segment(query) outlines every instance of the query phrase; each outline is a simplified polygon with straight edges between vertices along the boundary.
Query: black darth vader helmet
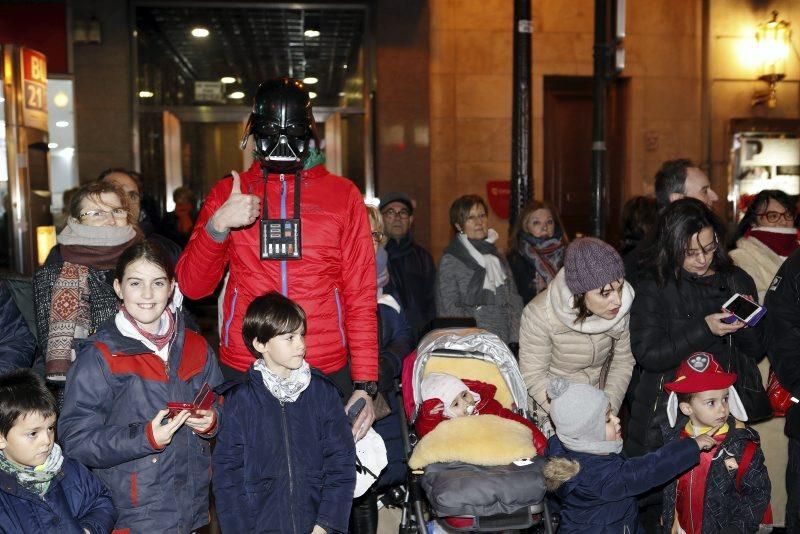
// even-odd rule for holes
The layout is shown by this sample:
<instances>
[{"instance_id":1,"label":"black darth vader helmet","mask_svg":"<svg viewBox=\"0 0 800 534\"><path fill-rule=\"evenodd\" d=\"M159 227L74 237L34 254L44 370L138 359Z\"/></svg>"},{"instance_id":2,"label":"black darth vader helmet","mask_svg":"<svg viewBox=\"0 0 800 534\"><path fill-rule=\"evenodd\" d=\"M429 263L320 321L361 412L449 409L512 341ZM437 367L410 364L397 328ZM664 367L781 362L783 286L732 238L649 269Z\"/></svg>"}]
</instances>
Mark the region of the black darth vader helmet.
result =
<instances>
[{"instance_id":1,"label":"black darth vader helmet","mask_svg":"<svg viewBox=\"0 0 800 534\"><path fill-rule=\"evenodd\" d=\"M318 144L310 97L301 81L290 78L276 78L262 83L258 88L254 97L253 110L247 123L241 145L244 149L249 135L253 135L256 156L264 167L270 172L282 173L295 172L302 169L304 160L308 157L311 140Z\"/></svg>"}]
</instances>

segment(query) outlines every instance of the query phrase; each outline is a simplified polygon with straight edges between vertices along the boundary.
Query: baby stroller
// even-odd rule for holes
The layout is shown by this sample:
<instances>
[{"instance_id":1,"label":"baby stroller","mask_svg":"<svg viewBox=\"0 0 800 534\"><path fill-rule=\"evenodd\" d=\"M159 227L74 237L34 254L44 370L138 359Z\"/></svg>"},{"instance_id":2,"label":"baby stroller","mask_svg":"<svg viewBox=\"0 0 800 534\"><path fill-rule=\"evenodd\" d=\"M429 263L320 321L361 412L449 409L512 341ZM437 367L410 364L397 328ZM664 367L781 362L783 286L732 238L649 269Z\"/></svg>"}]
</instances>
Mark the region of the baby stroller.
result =
<instances>
[{"instance_id":1,"label":"baby stroller","mask_svg":"<svg viewBox=\"0 0 800 534\"><path fill-rule=\"evenodd\" d=\"M423 401L420 389L423 378L432 372L445 372L461 378L479 380L497 386L496 399L504 406L529 419L531 415L527 407L527 391L513 355L506 345L495 335L478 328L451 328L432 331L423 338L415 355L409 356L404 362L402 378L403 413L405 417L403 435L410 462L407 501L403 512L400 533L427 533L426 520L435 519L449 531L488 532L528 529L537 525L547 534L554 532L553 522L545 501L545 485L542 469L545 460L539 457L518 461L511 450L503 450L510 438L508 434L475 437L474 441L491 440L481 451L499 451L498 463L481 461L476 465L460 458L464 446L473 440L473 433L465 440L429 440L447 424L441 423L421 441L417 440L413 427ZM440 450L453 457L439 461L436 450L431 457L427 446L437 441L444 446ZM459 425L487 422L479 417L495 417L488 415L447 421ZM428 455L424 467L419 468L415 453ZM526 439L530 442L530 431L518 423L500 420L523 428ZM454 424L444 430L451 432Z\"/></svg>"}]
</instances>

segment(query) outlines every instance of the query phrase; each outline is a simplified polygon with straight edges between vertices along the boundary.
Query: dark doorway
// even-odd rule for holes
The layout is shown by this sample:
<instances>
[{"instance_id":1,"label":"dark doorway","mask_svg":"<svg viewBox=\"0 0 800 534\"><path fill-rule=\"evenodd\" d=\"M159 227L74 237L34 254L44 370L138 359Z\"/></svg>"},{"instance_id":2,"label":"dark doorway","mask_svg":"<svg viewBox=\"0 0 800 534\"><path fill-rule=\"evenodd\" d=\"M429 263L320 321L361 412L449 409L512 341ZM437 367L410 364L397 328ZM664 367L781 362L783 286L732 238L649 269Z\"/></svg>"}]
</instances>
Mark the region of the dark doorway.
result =
<instances>
[{"instance_id":1,"label":"dark doorway","mask_svg":"<svg viewBox=\"0 0 800 534\"><path fill-rule=\"evenodd\" d=\"M568 235L572 238L577 234L589 235L591 231L592 86L592 79L588 77L569 77L553 76L544 78L544 197L557 208ZM605 222L605 239L616 247L618 243L623 193L626 140L626 102L627 80L619 80L610 87L606 123L607 161L608 177L604 192Z\"/></svg>"}]
</instances>

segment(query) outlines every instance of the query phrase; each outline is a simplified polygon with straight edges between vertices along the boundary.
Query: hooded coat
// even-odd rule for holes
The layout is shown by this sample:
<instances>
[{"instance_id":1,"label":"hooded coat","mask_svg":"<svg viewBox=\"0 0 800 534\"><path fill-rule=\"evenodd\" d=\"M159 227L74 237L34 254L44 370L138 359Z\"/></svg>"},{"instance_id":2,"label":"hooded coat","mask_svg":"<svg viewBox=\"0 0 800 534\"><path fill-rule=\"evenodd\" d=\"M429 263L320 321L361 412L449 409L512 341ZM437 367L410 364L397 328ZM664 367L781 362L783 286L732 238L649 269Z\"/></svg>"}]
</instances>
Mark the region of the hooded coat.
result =
<instances>
[{"instance_id":1,"label":"hooded coat","mask_svg":"<svg viewBox=\"0 0 800 534\"><path fill-rule=\"evenodd\" d=\"M577 311L572 307L573 296L566 284L564 270L561 269L546 290L539 294L524 308L520 328L520 348L519 359L520 369L530 396L536 402L539 415L546 417L550 406L546 391L550 378L560 376L571 382L582 383L599 387L601 371L607 359L611 358L603 391L608 395L614 412L618 412L630 380L634 364L629 323L629 314L635 293L627 281L623 287L621 308L613 320L607 320L593 315L576 324Z\"/></svg>"},{"instance_id":2,"label":"hooded coat","mask_svg":"<svg viewBox=\"0 0 800 534\"><path fill-rule=\"evenodd\" d=\"M572 451L564 447L556 435L549 439L548 456L564 458L578 462L580 469L578 473L567 480L555 491L561 505L561 523L558 534L644 534L645 530L638 521L637 495L666 482L695 465L698 461L700 450L695 440L679 440L645 456L629 459L620 454L592 454Z\"/></svg>"}]
</instances>

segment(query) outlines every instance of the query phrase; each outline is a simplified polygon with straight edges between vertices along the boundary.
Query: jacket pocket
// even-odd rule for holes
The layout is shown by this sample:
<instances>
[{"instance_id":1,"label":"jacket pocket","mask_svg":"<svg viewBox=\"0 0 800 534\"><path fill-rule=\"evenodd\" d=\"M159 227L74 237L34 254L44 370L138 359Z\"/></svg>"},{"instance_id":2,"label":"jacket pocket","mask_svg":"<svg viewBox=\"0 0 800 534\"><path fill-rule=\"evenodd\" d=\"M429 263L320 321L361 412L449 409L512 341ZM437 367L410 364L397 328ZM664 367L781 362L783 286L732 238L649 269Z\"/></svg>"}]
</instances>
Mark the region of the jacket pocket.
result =
<instances>
[{"instance_id":1,"label":"jacket pocket","mask_svg":"<svg viewBox=\"0 0 800 534\"><path fill-rule=\"evenodd\" d=\"M228 316L229 317L225 318L223 327L224 329L223 335L224 345L226 348L229 347L230 335L230 329L233 319L235 315L236 308L236 304L238 299L238 287L235 287L233 293L229 306L228 312Z\"/></svg>"},{"instance_id":2,"label":"jacket pocket","mask_svg":"<svg viewBox=\"0 0 800 534\"><path fill-rule=\"evenodd\" d=\"M130 462L114 468L115 475L111 476L119 482L109 486L115 488L114 502L120 508L137 508L147 506L161 500L161 486L160 475L162 459L158 456L153 455Z\"/></svg>"},{"instance_id":3,"label":"jacket pocket","mask_svg":"<svg viewBox=\"0 0 800 534\"><path fill-rule=\"evenodd\" d=\"M340 338L342 346L346 348L346 340L343 322L343 314L341 302L338 288L334 287L334 297L336 306L337 316L337 322L340 334Z\"/></svg>"}]
</instances>

